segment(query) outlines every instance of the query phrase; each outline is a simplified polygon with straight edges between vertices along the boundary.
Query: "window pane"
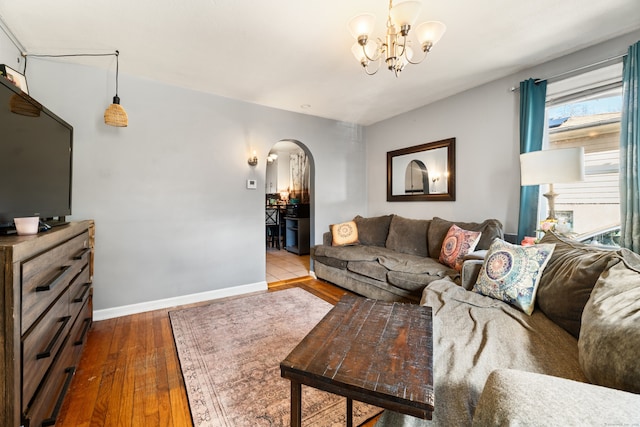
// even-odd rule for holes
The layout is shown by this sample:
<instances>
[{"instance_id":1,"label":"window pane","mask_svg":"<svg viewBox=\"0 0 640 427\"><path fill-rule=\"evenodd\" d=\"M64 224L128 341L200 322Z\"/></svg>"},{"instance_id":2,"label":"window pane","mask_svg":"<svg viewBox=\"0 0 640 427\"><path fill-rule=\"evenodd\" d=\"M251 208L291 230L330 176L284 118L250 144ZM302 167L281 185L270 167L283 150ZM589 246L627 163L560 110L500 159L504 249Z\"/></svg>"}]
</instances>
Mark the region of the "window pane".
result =
<instances>
[{"instance_id":1,"label":"window pane","mask_svg":"<svg viewBox=\"0 0 640 427\"><path fill-rule=\"evenodd\" d=\"M548 144L546 149L565 148L583 146L585 150L585 181L577 183L554 185L554 191L559 194L556 198L556 210L559 220L567 222L579 237L595 235L600 233L607 234L607 243L611 241L616 229L620 224L619 167L619 149L621 106L621 88L610 86L600 92L591 90L584 96L565 103L561 103L547 108L548 124ZM546 213L546 204L542 202L541 207Z\"/></svg>"}]
</instances>

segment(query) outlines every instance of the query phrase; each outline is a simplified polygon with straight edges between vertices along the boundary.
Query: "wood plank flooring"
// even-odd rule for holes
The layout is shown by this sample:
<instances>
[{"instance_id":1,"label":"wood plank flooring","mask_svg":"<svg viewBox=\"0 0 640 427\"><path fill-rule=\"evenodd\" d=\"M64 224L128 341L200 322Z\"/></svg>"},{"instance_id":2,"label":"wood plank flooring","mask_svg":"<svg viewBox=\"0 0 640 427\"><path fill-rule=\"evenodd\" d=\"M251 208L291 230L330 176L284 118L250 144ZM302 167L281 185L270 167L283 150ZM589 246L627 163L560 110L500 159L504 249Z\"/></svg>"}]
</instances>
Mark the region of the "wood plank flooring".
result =
<instances>
[{"instance_id":1,"label":"wood plank flooring","mask_svg":"<svg viewBox=\"0 0 640 427\"><path fill-rule=\"evenodd\" d=\"M157 426L180 427L192 425L186 393L171 329L168 312L177 308L171 308L95 322L90 330L83 355L58 419L57 426L66 427L99 426ZM269 284L269 291L277 291L294 287L302 288L335 305L347 291L327 283L309 278L301 278ZM375 420L364 425L370 427L374 426Z\"/></svg>"}]
</instances>

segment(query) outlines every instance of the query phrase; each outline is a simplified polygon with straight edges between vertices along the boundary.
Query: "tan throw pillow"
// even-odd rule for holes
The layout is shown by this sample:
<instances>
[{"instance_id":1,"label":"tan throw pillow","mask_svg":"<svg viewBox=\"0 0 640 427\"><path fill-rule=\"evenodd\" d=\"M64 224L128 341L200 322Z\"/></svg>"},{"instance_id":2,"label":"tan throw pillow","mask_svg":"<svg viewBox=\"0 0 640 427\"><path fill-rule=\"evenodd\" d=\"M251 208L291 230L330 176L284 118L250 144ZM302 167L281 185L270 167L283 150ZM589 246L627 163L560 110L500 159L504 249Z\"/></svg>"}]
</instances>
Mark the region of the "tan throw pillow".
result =
<instances>
[{"instance_id":1,"label":"tan throw pillow","mask_svg":"<svg viewBox=\"0 0 640 427\"><path fill-rule=\"evenodd\" d=\"M346 223L334 224L330 226L332 237L332 246L341 246L358 244L359 243L357 226L355 221L344 222Z\"/></svg>"},{"instance_id":2,"label":"tan throw pillow","mask_svg":"<svg viewBox=\"0 0 640 427\"><path fill-rule=\"evenodd\" d=\"M439 259L440 262L455 269L460 272L462 268L462 264L465 256L474 250L481 236L481 232L470 231L464 230L454 224L450 228L443 242Z\"/></svg>"}]
</instances>

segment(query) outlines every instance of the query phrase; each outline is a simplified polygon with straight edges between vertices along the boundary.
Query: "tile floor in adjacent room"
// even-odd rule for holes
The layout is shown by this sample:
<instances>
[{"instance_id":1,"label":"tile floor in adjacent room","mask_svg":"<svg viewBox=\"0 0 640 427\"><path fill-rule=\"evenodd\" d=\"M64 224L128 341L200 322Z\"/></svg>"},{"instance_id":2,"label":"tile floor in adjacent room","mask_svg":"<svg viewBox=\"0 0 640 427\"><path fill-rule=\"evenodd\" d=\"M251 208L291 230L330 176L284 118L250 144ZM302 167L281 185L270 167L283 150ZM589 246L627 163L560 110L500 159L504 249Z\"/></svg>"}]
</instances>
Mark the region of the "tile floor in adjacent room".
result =
<instances>
[{"instance_id":1,"label":"tile floor in adjacent room","mask_svg":"<svg viewBox=\"0 0 640 427\"><path fill-rule=\"evenodd\" d=\"M266 281L269 283L292 279L300 277L305 277L309 275L310 257L309 255L300 256L294 253L289 252L283 249L271 248L267 248L266 255Z\"/></svg>"}]
</instances>

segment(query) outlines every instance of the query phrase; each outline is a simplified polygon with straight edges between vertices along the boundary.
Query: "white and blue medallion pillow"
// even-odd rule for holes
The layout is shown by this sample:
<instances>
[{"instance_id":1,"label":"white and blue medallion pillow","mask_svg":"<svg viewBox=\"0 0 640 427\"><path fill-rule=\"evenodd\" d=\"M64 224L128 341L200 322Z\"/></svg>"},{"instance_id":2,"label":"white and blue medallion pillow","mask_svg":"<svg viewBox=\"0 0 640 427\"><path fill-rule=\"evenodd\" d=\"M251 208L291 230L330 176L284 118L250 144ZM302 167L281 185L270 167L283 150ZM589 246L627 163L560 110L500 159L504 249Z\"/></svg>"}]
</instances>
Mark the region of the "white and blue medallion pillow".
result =
<instances>
[{"instance_id":1,"label":"white and blue medallion pillow","mask_svg":"<svg viewBox=\"0 0 640 427\"><path fill-rule=\"evenodd\" d=\"M525 246L513 245L496 238L489 248L473 291L508 303L520 309L529 315L533 312L536 292L542 273L554 250L556 244L539 244L531 246Z\"/></svg>"}]
</instances>

